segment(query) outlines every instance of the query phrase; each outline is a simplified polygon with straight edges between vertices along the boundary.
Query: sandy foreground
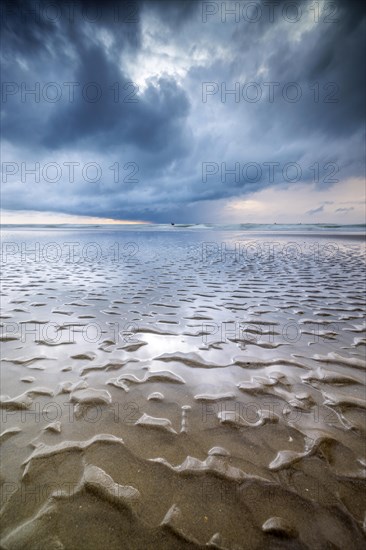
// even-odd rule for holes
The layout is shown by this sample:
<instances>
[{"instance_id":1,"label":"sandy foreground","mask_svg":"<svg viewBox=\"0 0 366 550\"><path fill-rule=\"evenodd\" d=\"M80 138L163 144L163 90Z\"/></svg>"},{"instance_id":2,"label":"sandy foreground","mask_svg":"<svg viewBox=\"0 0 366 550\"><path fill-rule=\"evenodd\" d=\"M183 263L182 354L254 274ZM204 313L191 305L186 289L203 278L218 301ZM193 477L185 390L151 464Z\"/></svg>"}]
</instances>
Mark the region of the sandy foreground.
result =
<instances>
[{"instance_id":1,"label":"sandy foreground","mask_svg":"<svg viewBox=\"0 0 366 550\"><path fill-rule=\"evenodd\" d=\"M195 548L254 549L273 548L357 549L365 547L366 512L365 453L365 242L355 234L252 234L235 231L116 231L112 229L6 229L2 234L2 247L1 372L1 549L158 549Z\"/></svg>"}]
</instances>

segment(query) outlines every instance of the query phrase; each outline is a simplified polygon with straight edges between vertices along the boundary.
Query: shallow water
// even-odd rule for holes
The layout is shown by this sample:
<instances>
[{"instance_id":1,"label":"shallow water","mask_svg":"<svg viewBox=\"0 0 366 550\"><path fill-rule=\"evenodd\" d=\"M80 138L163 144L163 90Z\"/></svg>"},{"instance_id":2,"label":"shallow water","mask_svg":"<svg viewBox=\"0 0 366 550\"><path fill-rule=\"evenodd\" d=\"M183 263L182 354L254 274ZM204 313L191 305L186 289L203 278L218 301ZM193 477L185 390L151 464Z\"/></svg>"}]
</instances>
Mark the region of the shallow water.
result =
<instances>
[{"instance_id":1,"label":"shallow water","mask_svg":"<svg viewBox=\"0 0 366 550\"><path fill-rule=\"evenodd\" d=\"M255 234L239 230L167 228L124 230L109 228L7 228L3 230L1 336L2 360L1 383L1 546L6 549L193 548L363 548L365 544L365 406L365 243L358 234L303 232Z\"/></svg>"}]
</instances>

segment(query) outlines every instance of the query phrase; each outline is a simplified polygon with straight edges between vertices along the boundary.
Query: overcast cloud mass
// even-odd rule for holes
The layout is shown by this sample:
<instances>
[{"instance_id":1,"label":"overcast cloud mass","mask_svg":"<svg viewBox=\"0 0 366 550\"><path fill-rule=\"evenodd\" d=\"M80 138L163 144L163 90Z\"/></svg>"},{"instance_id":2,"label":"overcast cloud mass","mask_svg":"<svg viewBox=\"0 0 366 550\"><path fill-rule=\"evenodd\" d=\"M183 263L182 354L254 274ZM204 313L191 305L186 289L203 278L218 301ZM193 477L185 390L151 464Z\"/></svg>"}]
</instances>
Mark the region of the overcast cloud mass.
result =
<instances>
[{"instance_id":1,"label":"overcast cloud mass","mask_svg":"<svg viewBox=\"0 0 366 550\"><path fill-rule=\"evenodd\" d=\"M9 2L2 5L2 100L1 107L2 161L2 208L8 212L33 211L100 218L161 222L212 223L284 221L362 223L364 214L365 72L365 14L362 1L319 2L319 14L309 8L313 2L236 2L240 10L235 14L224 13L220 2L144 0L136 2L71 2L67 4L44 2ZM236 3L225 2L228 11ZM26 171L37 168L35 175Z\"/></svg>"}]
</instances>

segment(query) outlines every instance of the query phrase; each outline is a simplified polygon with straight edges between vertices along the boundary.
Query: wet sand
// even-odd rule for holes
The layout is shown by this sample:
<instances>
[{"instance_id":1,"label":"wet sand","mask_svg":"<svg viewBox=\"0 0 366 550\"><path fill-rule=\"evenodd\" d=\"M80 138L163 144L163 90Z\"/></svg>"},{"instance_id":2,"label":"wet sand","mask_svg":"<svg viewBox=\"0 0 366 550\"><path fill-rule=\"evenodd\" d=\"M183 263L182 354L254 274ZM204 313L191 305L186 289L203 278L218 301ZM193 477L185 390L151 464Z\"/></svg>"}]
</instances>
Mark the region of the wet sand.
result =
<instances>
[{"instance_id":1,"label":"wet sand","mask_svg":"<svg viewBox=\"0 0 366 550\"><path fill-rule=\"evenodd\" d=\"M366 512L365 280L365 242L356 235L252 234L235 231L147 231L6 229L3 233L1 336L1 549L158 549L193 548L256 549L271 548L360 549L365 547Z\"/></svg>"}]
</instances>

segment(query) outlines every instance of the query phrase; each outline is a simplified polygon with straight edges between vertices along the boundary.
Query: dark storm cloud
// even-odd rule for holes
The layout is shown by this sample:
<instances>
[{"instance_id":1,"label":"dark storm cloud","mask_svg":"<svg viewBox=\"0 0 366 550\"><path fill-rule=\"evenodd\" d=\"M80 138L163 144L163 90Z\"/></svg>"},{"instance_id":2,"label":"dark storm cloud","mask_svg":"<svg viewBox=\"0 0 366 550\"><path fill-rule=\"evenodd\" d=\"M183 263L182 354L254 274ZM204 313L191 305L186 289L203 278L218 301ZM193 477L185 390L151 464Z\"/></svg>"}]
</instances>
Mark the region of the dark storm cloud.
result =
<instances>
[{"instance_id":1,"label":"dark storm cloud","mask_svg":"<svg viewBox=\"0 0 366 550\"><path fill-rule=\"evenodd\" d=\"M40 209L83 214L169 221L173 214L188 221L206 201L240 196L284 181L283 165L296 162L301 168L301 180L325 187L333 185L334 180L363 175L363 133L365 76L364 69L365 13L361 2L336 2L336 22L309 24L309 2L297 2L303 16L299 22L289 23L281 15L286 2L275 2L274 23L265 16L255 23L229 21L222 23L220 12L202 22L203 4L198 1L139 0L130 2L72 2L72 10L60 2L58 11L45 11L48 2L10 2L2 7L2 44L3 66L2 79L8 93L2 101L2 135L8 162L60 162L64 160L97 161L108 166L116 162L134 161L139 167L139 183L122 187L110 185L106 180L93 184L83 181L76 185L64 180L57 186L38 184L26 189L18 182L4 186L3 208L15 209ZM268 95L268 83L277 83L275 101L234 101L231 95L223 103L219 92L202 103L202 85L206 81L232 89L237 83L257 82ZM284 83L295 82L303 95L298 102L284 101L281 91ZM63 95L58 102L45 101L41 87L50 82L58 83ZM81 92L90 83L97 83L102 96L95 102L86 100ZM202 181L202 163L216 163L219 169L206 183ZM41 90L40 102L34 101L30 95L21 96L22 82L29 90L39 83ZM242 169L245 162L256 162L263 173L256 179ZM222 162L229 171L240 162L240 177L222 177ZM266 176L262 165L267 162L277 162L272 179ZM134 77L146 74L144 85L138 89ZM69 82L78 83L71 102ZM319 163L321 173L314 176L314 161ZM215 9L221 10L222 2L212 2ZM35 5L40 6L39 13L29 12ZM262 4L263 14L268 14L267 4ZM126 102L127 93L136 101ZM11 83L19 88L12 94ZM119 98L115 98L117 81Z\"/></svg>"},{"instance_id":2,"label":"dark storm cloud","mask_svg":"<svg viewBox=\"0 0 366 550\"><path fill-rule=\"evenodd\" d=\"M31 94L25 95L24 102L19 103L19 96L8 96L4 109L3 131L5 137L14 143L34 143L43 148L53 150L68 146L77 147L80 142L91 149L107 146L120 147L126 143L144 151L158 154L163 164L171 158L179 158L185 148L184 120L189 110L189 102L183 89L178 87L174 79L163 77L159 78L136 98L138 88L119 65L119 57L122 51L137 52L140 40L140 15L141 5L137 3L119 4L119 12L113 11L117 4L110 3L89 5L83 16L83 2L73 13L73 24L68 23L69 13L64 9L56 24L44 23L42 19L25 18L25 33L20 40L16 27L23 15L18 15L7 24L4 39L6 46L3 82L25 82L27 89L33 89L37 81L43 90L45 82L56 82L62 91L61 101L54 103L45 100L41 93L40 102L32 101ZM112 33L114 44L108 51L92 39L96 29L103 29ZM14 62L17 53L21 53L30 67L32 77ZM164 17L178 17L179 12L169 9ZM98 12L100 16L97 23L89 24L87 18L97 17ZM21 14L19 6L14 6L14 13ZM99 100L93 101L99 90L101 95ZM124 17L130 17L132 21L124 22ZM72 87L64 82L78 83ZM117 81L119 90L112 88ZM114 18L117 14L122 23ZM85 95L80 91L85 89Z\"/></svg>"},{"instance_id":3,"label":"dark storm cloud","mask_svg":"<svg viewBox=\"0 0 366 550\"><path fill-rule=\"evenodd\" d=\"M108 59L104 51L95 46L83 51L82 60L76 72L76 81L85 86L89 82L100 83L101 99L95 102L87 102L78 93L78 99L71 105L66 105L56 110L51 116L45 129L42 142L44 147L58 148L84 140L88 140L88 145L91 149L101 147L119 147L126 143L139 149L160 153L170 148L173 159L181 154L184 126L184 118L188 115L189 103L183 90L178 87L173 79L161 78L141 95L136 97L137 86L132 84L128 88L129 77L116 73L115 64ZM122 86L127 86L125 96L133 102L114 101L111 86L120 79ZM101 84L108 83L108 89Z\"/></svg>"},{"instance_id":4,"label":"dark storm cloud","mask_svg":"<svg viewBox=\"0 0 366 550\"><path fill-rule=\"evenodd\" d=\"M262 25L263 34L258 35L256 25L249 26L248 32L236 32L232 47L237 48L238 54L226 70L221 67L202 68L213 79L217 69L223 71L224 79L233 86L243 58L238 52L247 52L249 60L245 66L249 68L247 81L274 83L276 96L281 99L282 83L295 82L302 98L297 102L278 100L263 107L261 102L250 104L250 110L256 120L251 133L252 138L262 140L264 132L269 131L279 139L283 138L287 141L307 140L312 136L322 136L324 140L346 138L363 129L362 124L365 113L364 91L365 87L365 71L360 68L364 65L365 29L365 16L359 2L338 2L337 22L326 25L319 24L303 34L300 41L289 41L287 35L281 32L269 34L273 29L271 25ZM269 68L265 77L258 78L255 74L261 62ZM296 32L301 22L292 24L293 31ZM307 2L301 2L302 10L305 14ZM336 151L332 160L340 160ZM296 94L292 89L289 95Z\"/></svg>"}]
</instances>

